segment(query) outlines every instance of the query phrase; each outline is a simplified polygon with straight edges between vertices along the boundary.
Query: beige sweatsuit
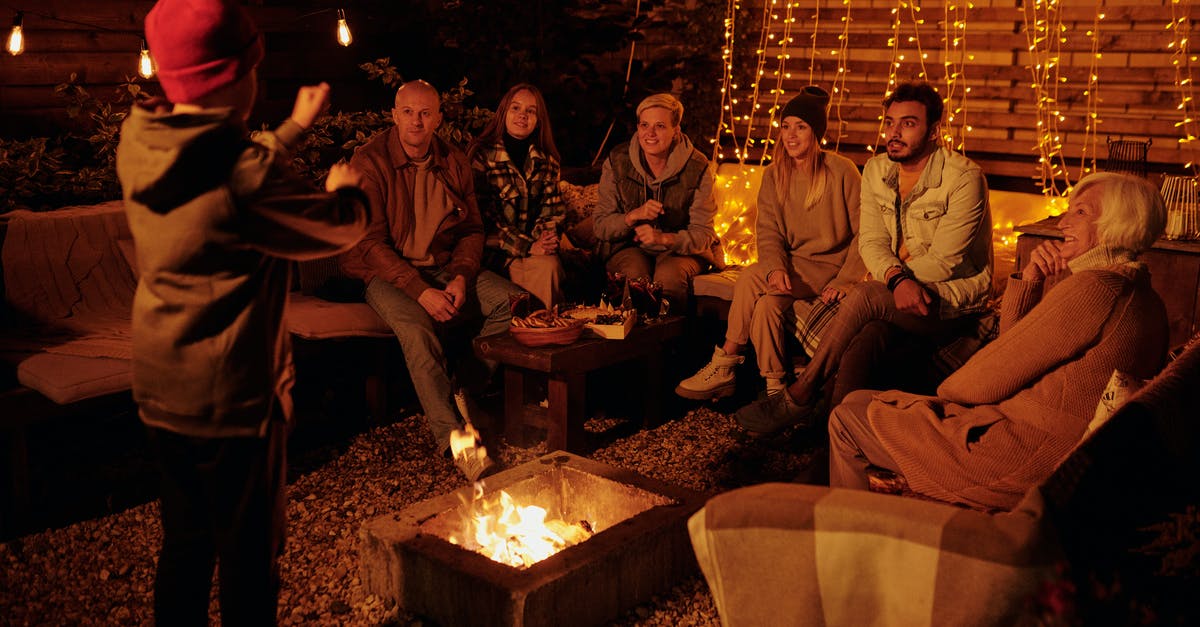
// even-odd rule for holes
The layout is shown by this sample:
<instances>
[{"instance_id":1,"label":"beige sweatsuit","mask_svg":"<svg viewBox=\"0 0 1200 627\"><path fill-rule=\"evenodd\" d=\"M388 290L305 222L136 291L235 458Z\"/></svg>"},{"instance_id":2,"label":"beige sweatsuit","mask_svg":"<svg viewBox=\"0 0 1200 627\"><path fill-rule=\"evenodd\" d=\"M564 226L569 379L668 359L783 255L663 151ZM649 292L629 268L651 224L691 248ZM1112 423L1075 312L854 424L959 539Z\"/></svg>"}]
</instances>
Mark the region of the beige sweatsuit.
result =
<instances>
[{"instance_id":1,"label":"beige sweatsuit","mask_svg":"<svg viewBox=\"0 0 1200 627\"><path fill-rule=\"evenodd\" d=\"M817 297L827 286L844 290L865 277L866 270L860 256L858 243L860 175L853 161L834 153L822 152L826 172L824 192L811 207L802 207L810 182L809 178L798 172L792 176L785 202L781 202L776 191L777 166L769 166L764 173L759 193L756 238L758 261L741 272L734 289L734 297L729 312L726 339L739 344L753 343L761 374L766 378L782 378L787 370L784 359L784 321L795 300ZM791 294L768 293L767 276L775 270L788 270L792 285Z\"/></svg>"}]
</instances>

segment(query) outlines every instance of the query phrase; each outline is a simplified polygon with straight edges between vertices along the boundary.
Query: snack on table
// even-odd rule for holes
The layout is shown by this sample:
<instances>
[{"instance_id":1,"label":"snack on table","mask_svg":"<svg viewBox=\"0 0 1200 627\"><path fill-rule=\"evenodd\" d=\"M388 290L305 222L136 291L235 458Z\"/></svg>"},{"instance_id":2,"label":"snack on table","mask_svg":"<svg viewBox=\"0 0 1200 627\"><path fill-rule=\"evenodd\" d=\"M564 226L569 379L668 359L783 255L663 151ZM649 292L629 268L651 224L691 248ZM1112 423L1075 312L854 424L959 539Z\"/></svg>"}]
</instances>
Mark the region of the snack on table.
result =
<instances>
[{"instance_id":1,"label":"snack on table","mask_svg":"<svg viewBox=\"0 0 1200 627\"><path fill-rule=\"evenodd\" d=\"M512 326L523 328L544 328L567 327L572 326L576 322L570 317L565 317L559 314L556 310L541 309L526 316L513 316L511 319Z\"/></svg>"},{"instance_id":2,"label":"snack on table","mask_svg":"<svg viewBox=\"0 0 1200 627\"><path fill-rule=\"evenodd\" d=\"M570 344L577 340L582 333L585 321L562 316L556 310L549 310L543 309L532 313L527 316L514 316L509 327L509 331L516 341L526 346L534 347L555 344L559 345Z\"/></svg>"},{"instance_id":3,"label":"snack on table","mask_svg":"<svg viewBox=\"0 0 1200 627\"><path fill-rule=\"evenodd\" d=\"M616 309L604 301L598 306L581 306L565 311L562 315L570 318L587 321L586 328L594 335L608 339L624 339L635 325L637 316L632 309Z\"/></svg>"}]
</instances>

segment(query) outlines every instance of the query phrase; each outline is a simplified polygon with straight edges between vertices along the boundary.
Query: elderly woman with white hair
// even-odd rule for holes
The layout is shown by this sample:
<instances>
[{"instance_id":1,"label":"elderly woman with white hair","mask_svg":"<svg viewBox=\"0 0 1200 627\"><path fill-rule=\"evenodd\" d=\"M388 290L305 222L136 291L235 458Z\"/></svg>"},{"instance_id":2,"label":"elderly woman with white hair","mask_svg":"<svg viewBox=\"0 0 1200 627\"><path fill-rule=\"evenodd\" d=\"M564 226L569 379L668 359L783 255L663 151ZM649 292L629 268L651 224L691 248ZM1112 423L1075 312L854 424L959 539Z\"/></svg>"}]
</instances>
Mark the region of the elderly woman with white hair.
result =
<instances>
[{"instance_id":1,"label":"elderly woman with white hair","mask_svg":"<svg viewBox=\"0 0 1200 627\"><path fill-rule=\"evenodd\" d=\"M975 508L1010 510L1030 488L1045 479L1080 440L1093 417L1102 392L1115 369L1133 377L1150 378L1164 365L1169 330L1164 305L1151 286L1148 270L1135 257L1153 244L1164 228L1165 208L1157 190L1147 180L1122 174L1098 173L1085 178L1073 189L1067 212L1059 219L1064 241L1048 241L1035 250L1025 268L1010 277L1002 303L1000 335L939 386L936 397L862 390L849 394L830 416L830 485L866 489L869 464L902 474L913 492ZM1044 293L1049 278L1062 278Z\"/></svg>"},{"instance_id":2,"label":"elderly woman with white hair","mask_svg":"<svg viewBox=\"0 0 1200 627\"><path fill-rule=\"evenodd\" d=\"M673 310L682 311L685 306L690 279L711 265L723 265L723 255L713 224L715 205L713 194L714 173L707 159L679 129L684 106L671 94L657 94L644 99L637 107L638 122L636 140L615 147L604 161L594 215L594 233L599 238L607 272L620 272L630 279L648 277L661 284Z\"/></svg>"}]
</instances>

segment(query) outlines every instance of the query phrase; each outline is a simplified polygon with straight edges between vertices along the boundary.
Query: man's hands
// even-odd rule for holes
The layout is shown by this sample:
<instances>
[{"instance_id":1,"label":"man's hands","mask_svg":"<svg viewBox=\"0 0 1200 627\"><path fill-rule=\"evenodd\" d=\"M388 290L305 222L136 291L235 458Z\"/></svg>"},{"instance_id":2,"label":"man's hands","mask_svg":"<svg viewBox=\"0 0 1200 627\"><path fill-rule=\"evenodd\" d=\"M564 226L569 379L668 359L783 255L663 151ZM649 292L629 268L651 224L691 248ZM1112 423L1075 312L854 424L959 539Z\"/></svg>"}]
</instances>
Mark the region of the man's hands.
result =
<instances>
[{"instance_id":1,"label":"man's hands","mask_svg":"<svg viewBox=\"0 0 1200 627\"><path fill-rule=\"evenodd\" d=\"M342 187L361 187L362 173L355 168L344 162L340 162L331 166L325 182L325 188L327 192L332 192Z\"/></svg>"},{"instance_id":2,"label":"man's hands","mask_svg":"<svg viewBox=\"0 0 1200 627\"><path fill-rule=\"evenodd\" d=\"M627 226L634 226L635 223L654 220L663 213L663 206L661 202L656 200L648 200L640 206L626 213L624 219Z\"/></svg>"},{"instance_id":3,"label":"man's hands","mask_svg":"<svg viewBox=\"0 0 1200 627\"><path fill-rule=\"evenodd\" d=\"M1068 269L1067 262L1061 255L1062 242L1054 240L1049 240L1044 242L1032 251L1029 262L1022 271L1021 278L1026 281L1039 281Z\"/></svg>"},{"instance_id":4,"label":"man's hands","mask_svg":"<svg viewBox=\"0 0 1200 627\"><path fill-rule=\"evenodd\" d=\"M885 274L885 281L888 287L893 293L895 307L900 311L916 315L925 316L929 314L929 306L932 302L932 298L929 293L920 282L916 280L910 272L897 265L889 269Z\"/></svg>"},{"instance_id":5,"label":"man's hands","mask_svg":"<svg viewBox=\"0 0 1200 627\"><path fill-rule=\"evenodd\" d=\"M929 305L932 301L930 295L920 283L914 279L907 279L900 282L893 291L895 305L898 310L915 315L926 316L929 312Z\"/></svg>"},{"instance_id":6,"label":"man's hands","mask_svg":"<svg viewBox=\"0 0 1200 627\"><path fill-rule=\"evenodd\" d=\"M323 82L317 85L300 87L291 116L292 120L304 129L308 129L319 116L329 109L329 99L330 87L328 83Z\"/></svg>"},{"instance_id":7,"label":"man's hands","mask_svg":"<svg viewBox=\"0 0 1200 627\"><path fill-rule=\"evenodd\" d=\"M418 299L419 304L438 322L446 322L456 316L466 299L466 282L464 276L456 275L443 289L429 288L422 292Z\"/></svg>"}]
</instances>

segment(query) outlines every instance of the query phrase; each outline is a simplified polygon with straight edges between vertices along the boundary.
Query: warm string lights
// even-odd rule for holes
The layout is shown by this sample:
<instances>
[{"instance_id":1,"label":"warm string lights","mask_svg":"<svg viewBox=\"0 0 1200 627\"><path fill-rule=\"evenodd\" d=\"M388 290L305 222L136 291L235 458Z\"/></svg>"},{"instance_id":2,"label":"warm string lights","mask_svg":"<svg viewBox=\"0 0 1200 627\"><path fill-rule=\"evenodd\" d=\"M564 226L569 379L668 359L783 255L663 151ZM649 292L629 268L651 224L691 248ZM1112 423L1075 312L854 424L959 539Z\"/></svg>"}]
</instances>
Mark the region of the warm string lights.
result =
<instances>
[{"instance_id":1,"label":"warm string lights","mask_svg":"<svg viewBox=\"0 0 1200 627\"><path fill-rule=\"evenodd\" d=\"M13 56L22 54L26 47L26 31L24 27L24 15L28 13L42 19L82 26L92 30L128 34L128 31L121 31L96 25L32 11L16 10L13 24L6 41L6 50ZM140 41L140 46L137 63L138 74L143 78L148 79L153 77L156 71L156 65L143 37ZM343 9L337 9L336 40L341 46L350 46L353 38ZM298 19L326 12L331 9L324 9L302 16Z\"/></svg>"},{"instance_id":2,"label":"warm string lights","mask_svg":"<svg viewBox=\"0 0 1200 627\"><path fill-rule=\"evenodd\" d=\"M920 27L926 22L918 15L922 8L915 2L910 2L906 0L897 0L897 5L891 9L892 23L892 34L888 41L891 52L888 82L883 97L887 98L894 90L899 82L900 69L907 59L907 55L901 49L902 14L906 9L912 21L913 35L906 37L905 42L915 45L920 68L916 78L927 79L928 74L925 64L928 54L922 49L920 39ZM876 135L876 145L865 147L869 152L874 153L880 143L884 138L884 118L882 110L877 117L879 123Z\"/></svg>"},{"instance_id":3,"label":"warm string lights","mask_svg":"<svg viewBox=\"0 0 1200 627\"><path fill-rule=\"evenodd\" d=\"M156 67L152 57L149 52L146 41L143 37L141 44L140 56L138 66L138 72L141 77L145 79L151 78L156 73Z\"/></svg>"},{"instance_id":4,"label":"warm string lights","mask_svg":"<svg viewBox=\"0 0 1200 627\"><path fill-rule=\"evenodd\" d=\"M344 10L340 8L337 11L336 37L339 44L344 47L348 47L352 43L353 38L347 22Z\"/></svg>"},{"instance_id":5,"label":"warm string lights","mask_svg":"<svg viewBox=\"0 0 1200 627\"><path fill-rule=\"evenodd\" d=\"M845 86L849 71L847 67L849 35L849 30L852 19L850 13L850 0L841 0L846 12L841 18L842 30L838 36L838 49L830 51L837 61L837 66L832 84L830 109L837 124L837 135L833 149L835 153L840 147L840 141L848 123L843 119L841 108L849 91Z\"/></svg>"},{"instance_id":6,"label":"warm string lights","mask_svg":"<svg viewBox=\"0 0 1200 627\"><path fill-rule=\"evenodd\" d=\"M1174 80L1180 101L1177 107L1182 119L1175 124L1181 135L1178 142L1183 150L1187 151L1189 161L1183 166L1197 176L1197 171L1194 142L1197 138L1197 116L1191 68L1197 57L1190 52L1190 36L1191 24L1185 3L1180 0L1171 0L1171 22L1165 27L1172 33L1172 40L1168 45L1171 55L1171 62L1174 69Z\"/></svg>"},{"instance_id":7,"label":"warm string lights","mask_svg":"<svg viewBox=\"0 0 1200 627\"><path fill-rule=\"evenodd\" d=\"M733 144L738 145L734 131L736 119L733 109L733 90L737 88L733 80L733 59L734 37L736 22L736 16L740 6L736 0L728 0L724 25L724 44L722 48L722 79L720 113L716 131L716 136L711 140L714 145L712 157L713 161L718 162L725 157L720 140L725 133L733 136Z\"/></svg>"},{"instance_id":8,"label":"warm string lights","mask_svg":"<svg viewBox=\"0 0 1200 627\"><path fill-rule=\"evenodd\" d=\"M12 27L6 42L6 49L10 55L20 55L24 50L23 15L23 11L17 11L14 18Z\"/></svg>"},{"instance_id":9,"label":"warm string lights","mask_svg":"<svg viewBox=\"0 0 1200 627\"><path fill-rule=\"evenodd\" d=\"M897 6L891 9L891 35L888 40L887 44L891 50L891 58L889 64L889 72L887 85L884 92L884 98L890 95L897 85L897 77L902 57L900 50L900 30L901 24L900 9L903 4L902 0L898 0ZM874 154L879 144L884 138L884 116L882 111L877 115L878 125L875 144L865 146L867 152Z\"/></svg>"},{"instance_id":10,"label":"warm string lights","mask_svg":"<svg viewBox=\"0 0 1200 627\"><path fill-rule=\"evenodd\" d=\"M714 219L714 229L724 248L724 260L727 265L746 265L756 262L757 256L754 227L754 217L756 212L757 194L761 181L764 167L732 163L719 166L714 185L714 195L718 209Z\"/></svg>"},{"instance_id":11,"label":"warm string lights","mask_svg":"<svg viewBox=\"0 0 1200 627\"><path fill-rule=\"evenodd\" d=\"M959 152L965 151L967 133L972 130L967 120L966 103L970 88L964 85L966 61L973 60L973 56L967 52L966 39L967 11L974 6L964 0L950 0L944 5L943 66L945 87L943 100L946 112L946 119L943 125L943 137L947 145Z\"/></svg>"},{"instance_id":12,"label":"warm string lights","mask_svg":"<svg viewBox=\"0 0 1200 627\"><path fill-rule=\"evenodd\" d=\"M1038 162L1038 171L1034 178L1042 188L1043 194L1063 196L1069 192L1071 185L1068 179L1067 167L1058 123L1066 120L1059 105L1059 89L1068 79L1059 73L1062 45L1066 40L1067 27L1062 21L1057 0L1034 0L1025 4L1023 15L1030 59L1031 85L1035 95Z\"/></svg>"},{"instance_id":13,"label":"warm string lights","mask_svg":"<svg viewBox=\"0 0 1200 627\"><path fill-rule=\"evenodd\" d=\"M776 116L782 106L782 98L785 93L783 81L792 77L787 68L787 62L792 58L787 46L793 43L792 28L795 21L793 14L794 3L787 2L783 32L779 40L780 52L776 55L777 61L777 66L773 74L776 78L775 86L771 91L773 98L769 111L769 116L767 126L767 135L763 142L763 147L759 160L759 165L765 165L769 160L772 147L776 141L773 136L780 123Z\"/></svg>"},{"instance_id":14,"label":"warm string lights","mask_svg":"<svg viewBox=\"0 0 1200 627\"><path fill-rule=\"evenodd\" d=\"M792 28L796 21L794 11L800 4L798 0L765 0L755 51L755 62L746 97L738 96L738 85L733 77L736 16L740 6L736 0L730 0L727 6L722 61L723 66L721 116L714 142L713 159L718 162L727 158L721 139L730 138L736 164L723 164L717 182L717 214L714 219L716 232L724 244L726 261L730 264L746 264L756 261L753 228L755 197L764 164L770 157L773 131L778 127L777 114L786 97L783 80L792 78L787 66L792 56L789 48L794 43ZM769 93L770 99L764 137L755 137L756 122L765 102L760 102L763 93ZM775 53L774 87L769 89L764 84L768 56ZM757 148L759 159L758 166L745 165Z\"/></svg>"},{"instance_id":15,"label":"warm string lights","mask_svg":"<svg viewBox=\"0 0 1200 627\"><path fill-rule=\"evenodd\" d=\"M749 151L754 142L753 133L754 117L761 105L758 101L761 81L765 73L764 69L768 53L769 42L775 38L770 27L771 20L776 18L775 9L778 0L766 0L763 7L762 27L760 33L759 43L756 49L756 65L750 87L751 92L748 101L748 110L742 117L746 125L744 144L740 150L735 149L735 155L740 162L749 158ZM735 96L732 101L735 105L738 100Z\"/></svg>"},{"instance_id":16,"label":"warm string lights","mask_svg":"<svg viewBox=\"0 0 1200 627\"><path fill-rule=\"evenodd\" d=\"M714 219L714 231L723 243L725 263L731 265L749 264L755 260L752 214L753 201L751 189L755 168L747 168L740 163L719 166L714 187L717 209ZM733 79L733 52L735 37L736 16L740 6L736 0L728 0L726 16L724 23L724 44L722 50L722 77L720 118L714 139L713 161L718 163L725 158L720 139L726 135L731 136L736 150L737 145L734 89L738 88Z\"/></svg>"},{"instance_id":17,"label":"warm string lights","mask_svg":"<svg viewBox=\"0 0 1200 627\"><path fill-rule=\"evenodd\" d=\"M1100 25L1106 14L1097 9L1092 27L1087 33L1091 40L1090 61L1088 73L1088 83L1084 94L1086 98L1085 127L1081 151L1080 168L1079 175L1076 180L1082 179L1086 175L1097 170L1096 158L1097 128L1101 121L1098 114L1099 94L1099 64L1103 54L1100 48ZM1091 157L1089 165L1089 153Z\"/></svg>"}]
</instances>

